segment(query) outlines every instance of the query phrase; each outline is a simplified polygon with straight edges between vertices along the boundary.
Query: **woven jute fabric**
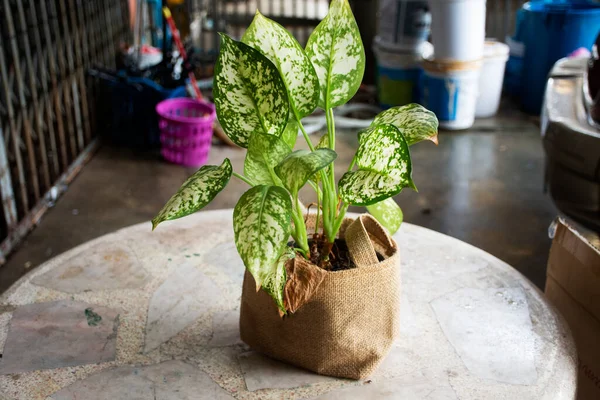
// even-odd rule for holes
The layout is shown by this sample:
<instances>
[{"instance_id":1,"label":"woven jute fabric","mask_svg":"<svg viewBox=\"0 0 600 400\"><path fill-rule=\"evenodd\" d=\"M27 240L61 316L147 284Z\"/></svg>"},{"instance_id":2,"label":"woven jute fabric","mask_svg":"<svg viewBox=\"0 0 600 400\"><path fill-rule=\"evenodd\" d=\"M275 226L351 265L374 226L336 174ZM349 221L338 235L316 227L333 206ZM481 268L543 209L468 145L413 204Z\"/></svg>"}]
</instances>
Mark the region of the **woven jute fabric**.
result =
<instances>
[{"instance_id":1,"label":"woven jute fabric","mask_svg":"<svg viewBox=\"0 0 600 400\"><path fill-rule=\"evenodd\" d=\"M358 261L357 268L332 272L328 271L308 301L294 313L281 317L272 298L262 290L257 292L253 277L247 271L244 278L240 319L240 338L253 349L274 358L324 375L354 379L363 379L371 375L388 352L398 332L400 292L400 264L399 253L396 243L372 217L366 214L354 220L345 221L340 230L340 237L346 240L349 248L354 250L353 260ZM297 258L294 262L302 262L302 268L320 268L301 258ZM306 227L314 229L314 220L309 216ZM378 261L376 252L382 257L384 261ZM355 252L370 252L370 254L359 254Z\"/></svg>"}]
</instances>

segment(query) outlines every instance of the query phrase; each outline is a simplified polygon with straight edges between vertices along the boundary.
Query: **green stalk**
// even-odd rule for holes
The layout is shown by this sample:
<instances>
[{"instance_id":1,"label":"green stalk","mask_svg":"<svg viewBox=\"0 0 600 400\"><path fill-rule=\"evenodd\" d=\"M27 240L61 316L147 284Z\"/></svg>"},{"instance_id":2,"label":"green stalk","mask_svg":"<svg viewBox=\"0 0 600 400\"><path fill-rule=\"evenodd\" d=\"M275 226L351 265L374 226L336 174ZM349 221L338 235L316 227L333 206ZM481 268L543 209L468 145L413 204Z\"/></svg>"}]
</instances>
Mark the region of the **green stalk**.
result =
<instances>
[{"instance_id":1,"label":"green stalk","mask_svg":"<svg viewBox=\"0 0 600 400\"><path fill-rule=\"evenodd\" d=\"M303 250L301 252L307 260L310 257L309 252L309 248L308 244L306 227L300 206L298 196L297 192L292 194L292 196L295 200L295 208L293 211L292 215L294 222L296 236L293 235L297 245Z\"/></svg>"},{"instance_id":2,"label":"green stalk","mask_svg":"<svg viewBox=\"0 0 600 400\"><path fill-rule=\"evenodd\" d=\"M336 195L334 179L327 175L326 171L323 170L319 172L321 177L322 187L322 209L323 229L327 237L331 237L334 218L335 220L335 209L336 205L335 201ZM332 143L332 136L335 141L334 135L335 137L334 127L327 116L328 135L330 146L333 150ZM301 121L298 121L300 128L307 143L311 151L314 151L314 147L309 138ZM333 170L333 162L329 169ZM330 117L333 116L332 112Z\"/></svg>"},{"instance_id":3,"label":"green stalk","mask_svg":"<svg viewBox=\"0 0 600 400\"><path fill-rule=\"evenodd\" d=\"M356 155L355 155L352 160L349 166L348 171L351 171L355 165L356 163Z\"/></svg>"},{"instance_id":4,"label":"green stalk","mask_svg":"<svg viewBox=\"0 0 600 400\"><path fill-rule=\"evenodd\" d=\"M311 151L312 151L316 150L311 142L309 137L300 119L297 119L301 131L306 142L308 146ZM329 192L328 187L329 181L327 181L326 176L324 171L320 171L319 173L321 176L321 180L323 184L323 190L324 194Z\"/></svg>"},{"instance_id":5,"label":"green stalk","mask_svg":"<svg viewBox=\"0 0 600 400\"><path fill-rule=\"evenodd\" d=\"M329 145L332 150L335 150L335 124L333 110L332 108L328 108L326 112L326 120L327 124L328 132Z\"/></svg>"},{"instance_id":6,"label":"green stalk","mask_svg":"<svg viewBox=\"0 0 600 400\"><path fill-rule=\"evenodd\" d=\"M303 242L302 237L302 233L300 229L300 221L298 220L298 216L296 212L294 210L292 213L292 218L294 222L294 229L292 233L291 231L291 235L295 242L296 246L301 246L299 245ZM307 256L306 251L304 248L296 247L295 246L295 250L303 254L306 259Z\"/></svg>"},{"instance_id":7,"label":"green stalk","mask_svg":"<svg viewBox=\"0 0 600 400\"><path fill-rule=\"evenodd\" d=\"M301 121L298 119L299 126L303 135L304 138L310 150L314 152L315 148L310 140L310 139ZM324 171L320 171L321 177L324 184L326 183L325 180L325 175ZM325 186L325 184L323 190L326 191Z\"/></svg>"},{"instance_id":8,"label":"green stalk","mask_svg":"<svg viewBox=\"0 0 600 400\"><path fill-rule=\"evenodd\" d=\"M334 230L336 234L337 234L345 217L345 215L348 209L348 205L344 204L340 207L339 213L335 222L334 226Z\"/></svg>"},{"instance_id":9,"label":"green stalk","mask_svg":"<svg viewBox=\"0 0 600 400\"><path fill-rule=\"evenodd\" d=\"M246 183L250 185L251 186L255 186L255 184L249 179L244 176L239 174L235 172L232 172L232 175Z\"/></svg>"},{"instance_id":10,"label":"green stalk","mask_svg":"<svg viewBox=\"0 0 600 400\"><path fill-rule=\"evenodd\" d=\"M324 210L323 220L324 218L324 229L326 236L330 243L334 242L337 231L335 229L335 223L337 215L337 204L336 200L337 196L336 190L335 177L334 162L329 166L328 187L328 207L327 214ZM330 107L326 111L326 119L328 132L329 148L335 151L335 124L333 111Z\"/></svg>"},{"instance_id":11,"label":"green stalk","mask_svg":"<svg viewBox=\"0 0 600 400\"><path fill-rule=\"evenodd\" d=\"M283 187L283 185L280 178L276 175L274 170L272 167L268 167L269 175L270 173L271 178L275 184L275 185Z\"/></svg>"},{"instance_id":12,"label":"green stalk","mask_svg":"<svg viewBox=\"0 0 600 400\"><path fill-rule=\"evenodd\" d=\"M304 138L307 143L310 150L312 151L316 150L315 149L309 138L308 134L307 134L303 125L299 118L297 120L299 124L300 128Z\"/></svg>"},{"instance_id":13,"label":"green stalk","mask_svg":"<svg viewBox=\"0 0 600 400\"><path fill-rule=\"evenodd\" d=\"M320 208L321 207L320 202L320 197L321 196L317 195L317 207L315 225L315 235L318 233L319 229Z\"/></svg>"},{"instance_id":14,"label":"green stalk","mask_svg":"<svg viewBox=\"0 0 600 400\"><path fill-rule=\"evenodd\" d=\"M319 186L314 182L310 180L308 182L310 186L314 189L317 195L317 197L320 202L321 198L322 200L323 194Z\"/></svg>"}]
</instances>

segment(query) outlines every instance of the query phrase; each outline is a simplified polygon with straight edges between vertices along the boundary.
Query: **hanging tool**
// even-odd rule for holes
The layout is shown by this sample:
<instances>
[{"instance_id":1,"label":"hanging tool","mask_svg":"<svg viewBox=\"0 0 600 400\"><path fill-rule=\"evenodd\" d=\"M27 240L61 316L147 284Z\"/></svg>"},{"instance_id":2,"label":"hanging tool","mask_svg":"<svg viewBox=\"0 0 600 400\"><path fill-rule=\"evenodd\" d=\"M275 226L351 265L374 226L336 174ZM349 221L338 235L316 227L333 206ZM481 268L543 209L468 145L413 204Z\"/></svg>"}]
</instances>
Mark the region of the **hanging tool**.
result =
<instances>
[{"instance_id":1,"label":"hanging tool","mask_svg":"<svg viewBox=\"0 0 600 400\"><path fill-rule=\"evenodd\" d=\"M171 13L168 7L163 7L163 13L168 23L174 40L180 54L183 59L184 64L184 68L189 69L189 77L196 99L203 99L202 95L198 87L196 79L192 69L188 61L187 54L181 40L179 32L172 17Z\"/></svg>"}]
</instances>

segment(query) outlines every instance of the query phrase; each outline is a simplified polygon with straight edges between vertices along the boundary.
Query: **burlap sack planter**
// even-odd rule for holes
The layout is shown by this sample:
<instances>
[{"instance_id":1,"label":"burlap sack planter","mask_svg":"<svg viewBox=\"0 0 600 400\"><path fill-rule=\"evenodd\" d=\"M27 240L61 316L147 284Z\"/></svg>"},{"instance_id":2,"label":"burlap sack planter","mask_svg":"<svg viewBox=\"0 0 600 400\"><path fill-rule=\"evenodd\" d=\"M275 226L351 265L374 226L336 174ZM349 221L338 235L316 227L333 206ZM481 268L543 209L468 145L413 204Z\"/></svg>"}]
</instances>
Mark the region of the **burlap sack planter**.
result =
<instances>
[{"instance_id":1,"label":"burlap sack planter","mask_svg":"<svg viewBox=\"0 0 600 400\"><path fill-rule=\"evenodd\" d=\"M333 272L326 271L297 256L294 262L296 268L309 272L317 272L324 275L323 279L307 302L294 313L281 318L273 300L263 289L257 292L253 277L247 271L244 278L240 319L240 338L253 349L274 358L324 375L355 379L365 379L374 371L388 352L398 332L400 289L400 264L399 253L396 243L376 221L367 214L353 220L346 221L340 230L340 238L345 239L357 268ZM376 253L383 257L383 261L378 261Z\"/></svg>"}]
</instances>

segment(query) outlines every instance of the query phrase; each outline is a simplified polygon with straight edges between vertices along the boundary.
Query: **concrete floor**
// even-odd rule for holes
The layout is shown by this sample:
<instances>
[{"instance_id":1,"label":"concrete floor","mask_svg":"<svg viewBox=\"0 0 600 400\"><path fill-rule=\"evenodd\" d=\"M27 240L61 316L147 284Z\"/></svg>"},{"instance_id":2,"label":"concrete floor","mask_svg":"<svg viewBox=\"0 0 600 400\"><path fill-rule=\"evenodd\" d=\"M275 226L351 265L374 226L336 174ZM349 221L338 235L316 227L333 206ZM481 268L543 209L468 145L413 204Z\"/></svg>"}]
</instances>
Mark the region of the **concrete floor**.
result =
<instances>
[{"instance_id":1,"label":"concrete floor","mask_svg":"<svg viewBox=\"0 0 600 400\"><path fill-rule=\"evenodd\" d=\"M543 169L544 159L538 127L519 112L505 112L502 117L478 121L473 129L462 132L441 132L439 147L427 142L412 146L413 175L419 194L407 189L396 197L405 214L405 220L449 235L481 248L514 266L538 286L543 287L550 241L546 231L557 212L550 199L543 192ZM86 241L126 226L150 220L193 169L167 164L154 154L138 155L128 150L103 147L71 185L67 192L44 217L39 225L0 269L0 293L21 276L50 258ZM213 209L234 207L238 198L248 186L232 178L230 185L206 208ZM355 132L340 132L338 136L339 174L350 161L357 143ZM225 156L230 158L236 171L243 171L244 151L215 145L211 152L209 163L218 164ZM305 194L305 201L311 201L311 195Z\"/></svg>"}]
</instances>

